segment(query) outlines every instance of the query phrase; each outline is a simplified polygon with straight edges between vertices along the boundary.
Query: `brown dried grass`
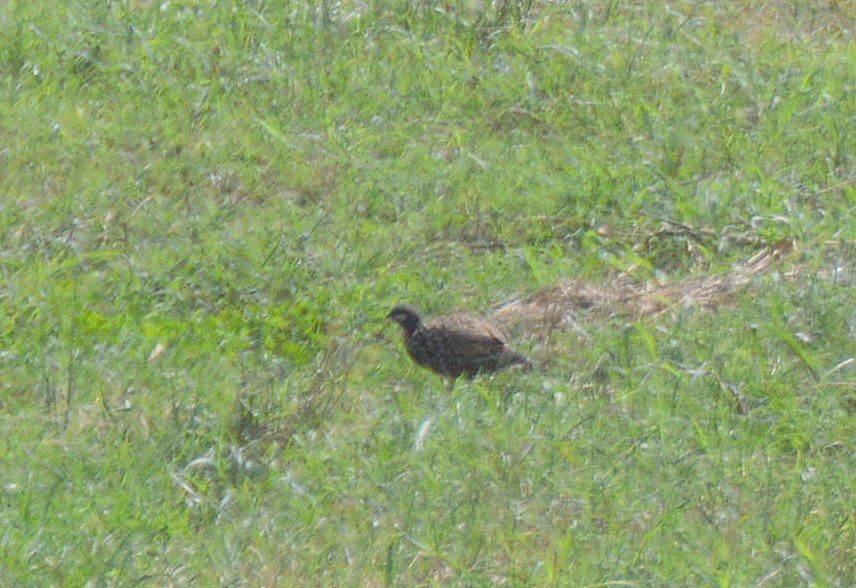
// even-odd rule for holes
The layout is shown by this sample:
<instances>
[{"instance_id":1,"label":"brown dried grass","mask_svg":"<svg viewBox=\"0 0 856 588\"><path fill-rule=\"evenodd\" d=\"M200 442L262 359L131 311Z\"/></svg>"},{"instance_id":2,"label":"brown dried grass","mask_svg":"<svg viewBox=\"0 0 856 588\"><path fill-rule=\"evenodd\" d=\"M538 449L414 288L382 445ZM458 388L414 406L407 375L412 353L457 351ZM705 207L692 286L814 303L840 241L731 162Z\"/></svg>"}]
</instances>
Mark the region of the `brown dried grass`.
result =
<instances>
[{"instance_id":1,"label":"brown dried grass","mask_svg":"<svg viewBox=\"0 0 856 588\"><path fill-rule=\"evenodd\" d=\"M626 273L616 274L601 286L570 278L523 298L504 304L496 310L493 321L507 332L518 332L524 329L535 335L542 334L546 339L553 330L568 330L576 328L580 320L606 320L620 315L630 319L676 312L688 306L715 308L729 300L734 294L748 286L756 277L782 265L794 252L793 242L784 240L771 246L765 247L748 260L735 266L728 272L721 275L697 277L674 283L656 280L638 281ZM782 274L785 278L792 278L798 270L793 269Z\"/></svg>"}]
</instances>

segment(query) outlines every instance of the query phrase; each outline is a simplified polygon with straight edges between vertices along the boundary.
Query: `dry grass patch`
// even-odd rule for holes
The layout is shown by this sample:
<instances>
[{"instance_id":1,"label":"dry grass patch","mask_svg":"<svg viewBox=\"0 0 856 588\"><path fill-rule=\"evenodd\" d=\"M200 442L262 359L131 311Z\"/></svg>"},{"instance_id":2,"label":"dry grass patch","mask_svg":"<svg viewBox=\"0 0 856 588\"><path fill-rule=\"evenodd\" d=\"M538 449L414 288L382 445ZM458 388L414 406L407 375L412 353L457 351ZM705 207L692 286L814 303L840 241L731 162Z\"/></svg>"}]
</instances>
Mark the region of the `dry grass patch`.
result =
<instances>
[{"instance_id":1,"label":"dry grass patch","mask_svg":"<svg viewBox=\"0 0 856 588\"><path fill-rule=\"evenodd\" d=\"M782 267L793 257L794 249L791 241L783 240L776 244L762 249L748 260L738 264L725 274L693 278L674 283L658 280L639 281L624 272L615 275L602 285L592 284L579 279L569 278L529 296L505 304L497 309L495 319L502 327L510 331L528 330L547 338L552 331L570 329L583 317L595 320L604 320L617 316L639 317L669 313L690 305L706 308L715 308L739 291L749 286L753 279L774 269ZM793 278L800 271L796 266L782 272L784 278Z\"/></svg>"}]
</instances>

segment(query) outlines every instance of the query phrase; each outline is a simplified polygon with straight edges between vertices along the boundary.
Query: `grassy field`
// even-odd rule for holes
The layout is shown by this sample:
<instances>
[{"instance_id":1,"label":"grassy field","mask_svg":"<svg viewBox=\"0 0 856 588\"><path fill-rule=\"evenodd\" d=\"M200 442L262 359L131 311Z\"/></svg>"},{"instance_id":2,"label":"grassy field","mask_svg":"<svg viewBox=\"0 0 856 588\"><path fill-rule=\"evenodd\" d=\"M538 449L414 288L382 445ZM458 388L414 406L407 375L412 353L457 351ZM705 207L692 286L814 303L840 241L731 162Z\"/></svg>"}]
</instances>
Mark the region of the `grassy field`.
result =
<instances>
[{"instance_id":1,"label":"grassy field","mask_svg":"<svg viewBox=\"0 0 856 588\"><path fill-rule=\"evenodd\" d=\"M0 586L586 586L853 587L856 583L856 76L856 5L846 0L481 2L355 1L10 2L0 6ZM659 312L577 308L561 326L535 316L510 330L514 345L537 360L538 369L457 382L453 388L410 362L386 313L396 302L411 301L430 313L460 309L493 317L498 304L538 297L569 278L599 291L722 279L757 253L786 243L787 253L715 304L668 298Z\"/></svg>"}]
</instances>

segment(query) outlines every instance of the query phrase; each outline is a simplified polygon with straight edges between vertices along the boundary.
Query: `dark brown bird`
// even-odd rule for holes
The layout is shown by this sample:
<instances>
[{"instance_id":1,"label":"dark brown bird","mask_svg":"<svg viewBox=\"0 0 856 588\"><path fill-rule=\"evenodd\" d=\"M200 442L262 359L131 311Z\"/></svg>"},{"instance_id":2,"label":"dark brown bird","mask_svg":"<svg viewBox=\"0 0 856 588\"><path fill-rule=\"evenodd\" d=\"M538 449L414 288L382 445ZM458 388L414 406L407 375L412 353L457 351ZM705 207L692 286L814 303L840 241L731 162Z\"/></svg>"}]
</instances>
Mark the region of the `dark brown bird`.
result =
<instances>
[{"instance_id":1,"label":"dark brown bird","mask_svg":"<svg viewBox=\"0 0 856 588\"><path fill-rule=\"evenodd\" d=\"M532 361L507 345L503 335L495 328L483 320L461 313L434 316L423 323L416 308L408 304L399 304L387 316L402 326L405 346L410 356L415 362L440 374L454 379L462 375L471 377L480 372L493 372L514 364L521 364L531 369Z\"/></svg>"}]
</instances>

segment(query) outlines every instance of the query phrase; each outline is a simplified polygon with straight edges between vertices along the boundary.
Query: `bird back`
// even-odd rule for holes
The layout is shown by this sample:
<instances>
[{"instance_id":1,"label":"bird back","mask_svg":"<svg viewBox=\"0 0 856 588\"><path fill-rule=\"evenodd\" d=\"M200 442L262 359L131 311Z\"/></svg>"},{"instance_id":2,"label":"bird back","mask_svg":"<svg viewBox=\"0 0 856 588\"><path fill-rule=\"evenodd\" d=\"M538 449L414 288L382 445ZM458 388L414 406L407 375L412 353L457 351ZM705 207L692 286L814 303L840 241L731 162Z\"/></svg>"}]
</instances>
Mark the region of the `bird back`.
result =
<instances>
[{"instance_id":1,"label":"bird back","mask_svg":"<svg viewBox=\"0 0 856 588\"><path fill-rule=\"evenodd\" d=\"M479 372L492 372L516 363L531 366L530 360L507 345L501 332L483 320L464 314L449 314L431 318L424 325L404 340L408 351L414 361L443 375L456 378L462 375L472 376Z\"/></svg>"}]
</instances>

